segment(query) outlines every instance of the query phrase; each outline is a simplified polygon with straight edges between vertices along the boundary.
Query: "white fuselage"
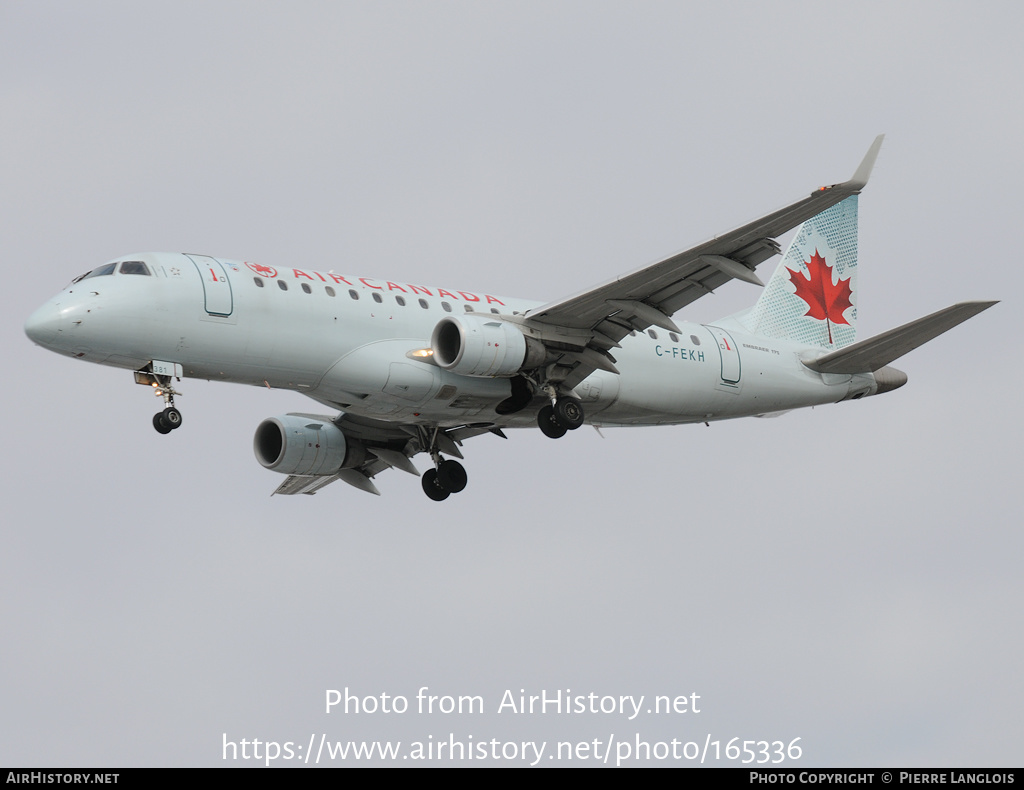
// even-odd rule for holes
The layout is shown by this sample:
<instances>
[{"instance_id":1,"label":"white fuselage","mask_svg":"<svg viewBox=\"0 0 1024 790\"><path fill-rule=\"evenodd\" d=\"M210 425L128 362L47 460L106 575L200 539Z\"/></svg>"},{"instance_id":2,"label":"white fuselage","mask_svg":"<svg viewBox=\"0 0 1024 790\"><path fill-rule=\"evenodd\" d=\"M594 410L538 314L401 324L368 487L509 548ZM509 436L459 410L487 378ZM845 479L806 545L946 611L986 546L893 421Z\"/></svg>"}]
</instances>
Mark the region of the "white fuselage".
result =
<instances>
[{"instance_id":1,"label":"white fuselage","mask_svg":"<svg viewBox=\"0 0 1024 790\"><path fill-rule=\"evenodd\" d=\"M449 426L485 422L508 427L536 426L531 410L500 417L493 408L510 394L509 379L456 375L411 352L429 348L432 330L444 316L468 313L524 314L539 303L478 293L292 268L279 269L195 255L150 253L121 259L146 262L150 275L111 274L79 280L51 299L30 318L25 329L34 341L57 352L92 362L139 371L155 359L181 365L185 376L294 390L353 415L395 421ZM750 335L737 321L725 320L715 325L679 324L679 334L659 329L626 337L613 352L620 375L598 370L575 388L590 423L605 425L679 424L763 414L873 394L877 388L871 374L828 376L811 371L800 361L820 352L782 340Z\"/></svg>"}]
</instances>

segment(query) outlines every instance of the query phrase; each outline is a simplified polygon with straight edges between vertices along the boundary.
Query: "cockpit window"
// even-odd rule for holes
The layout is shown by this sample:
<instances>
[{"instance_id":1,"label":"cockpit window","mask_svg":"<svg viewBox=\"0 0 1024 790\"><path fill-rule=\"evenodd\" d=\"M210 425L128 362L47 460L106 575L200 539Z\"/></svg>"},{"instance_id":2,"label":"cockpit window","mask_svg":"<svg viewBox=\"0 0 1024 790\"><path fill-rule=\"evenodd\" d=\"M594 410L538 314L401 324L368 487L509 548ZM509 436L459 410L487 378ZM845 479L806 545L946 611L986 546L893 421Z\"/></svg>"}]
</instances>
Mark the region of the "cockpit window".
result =
<instances>
[{"instance_id":1,"label":"cockpit window","mask_svg":"<svg viewBox=\"0 0 1024 790\"><path fill-rule=\"evenodd\" d=\"M115 262L89 271L73 280L72 285L86 279L99 276L112 274L117 264Z\"/></svg>"},{"instance_id":2,"label":"cockpit window","mask_svg":"<svg viewBox=\"0 0 1024 790\"><path fill-rule=\"evenodd\" d=\"M126 261L121 263L119 272L122 274L126 274L152 276L146 264L140 261Z\"/></svg>"}]
</instances>

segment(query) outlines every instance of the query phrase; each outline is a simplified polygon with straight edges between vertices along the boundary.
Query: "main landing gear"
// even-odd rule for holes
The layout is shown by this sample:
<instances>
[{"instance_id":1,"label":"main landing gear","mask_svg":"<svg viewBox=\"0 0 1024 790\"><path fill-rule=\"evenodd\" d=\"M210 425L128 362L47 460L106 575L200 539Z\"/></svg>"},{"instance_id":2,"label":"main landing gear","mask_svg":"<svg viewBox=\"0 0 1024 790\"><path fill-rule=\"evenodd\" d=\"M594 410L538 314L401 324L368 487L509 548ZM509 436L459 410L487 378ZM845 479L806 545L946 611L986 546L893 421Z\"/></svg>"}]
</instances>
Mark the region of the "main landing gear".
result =
<instances>
[{"instance_id":1,"label":"main landing gear","mask_svg":"<svg viewBox=\"0 0 1024 790\"><path fill-rule=\"evenodd\" d=\"M582 403L575 398L562 396L554 400L552 404L544 406L538 413L538 425L543 433L550 438L561 438L568 430L575 430L583 424L585 417Z\"/></svg>"},{"instance_id":2,"label":"main landing gear","mask_svg":"<svg viewBox=\"0 0 1024 790\"><path fill-rule=\"evenodd\" d=\"M435 467L428 470L421 476L421 484L424 492L432 501L443 501L453 494L459 493L467 487L468 475L462 464L455 460L442 458L441 452L461 457L456 443L439 427L435 426L431 429L424 427L420 429L420 446L428 452Z\"/></svg>"},{"instance_id":3,"label":"main landing gear","mask_svg":"<svg viewBox=\"0 0 1024 790\"><path fill-rule=\"evenodd\" d=\"M421 479L423 491L432 501L444 501L450 494L462 492L468 483L468 476L464 467L458 462L454 460L440 460L439 456L435 461L436 467L425 472Z\"/></svg>"}]
</instances>

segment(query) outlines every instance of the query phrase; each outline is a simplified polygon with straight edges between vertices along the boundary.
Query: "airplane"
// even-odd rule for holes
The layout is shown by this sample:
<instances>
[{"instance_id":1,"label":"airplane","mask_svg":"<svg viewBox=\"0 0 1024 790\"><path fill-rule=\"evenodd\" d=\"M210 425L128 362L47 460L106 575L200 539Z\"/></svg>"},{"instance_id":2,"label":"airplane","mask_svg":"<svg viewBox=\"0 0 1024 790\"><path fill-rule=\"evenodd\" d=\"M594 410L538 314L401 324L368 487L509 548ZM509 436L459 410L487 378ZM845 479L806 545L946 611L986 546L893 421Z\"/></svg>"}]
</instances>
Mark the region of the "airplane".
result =
<instances>
[{"instance_id":1,"label":"airplane","mask_svg":"<svg viewBox=\"0 0 1024 790\"><path fill-rule=\"evenodd\" d=\"M689 249L561 299L542 303L478 292L324 272L313 263L287 269L190 253L145 253L119 257L81 275L27 318L25 332L37 344L65 356L133 371L136 383L151 387L165 405L152 422L161 435L182 427L175 388L184 376L298 391L338 413L331 415L291 413L263 420L255 431L254 454L261 465L287 476L274 494L313 494L337 479L379 496L373 477L392 467L419 476L411 458L425 452L433 464L420 478L424 494L437 502L462 491L469 481L460 449L468 438L531 426L556 439L588 423L598 427L702 423L748 416L774 416L793 409L883 394L906 384L907 376L889 363L997 303L993 301L961 302L866 340L857 340L858 201L883 142L880 134L849 181L823 187L781 209ZM673 314L733 279L764 287L752 308L708 324L676 323ZM766 285L754 269L782 251L776 237L800 227Z\"/></svg>"}]
</instances>

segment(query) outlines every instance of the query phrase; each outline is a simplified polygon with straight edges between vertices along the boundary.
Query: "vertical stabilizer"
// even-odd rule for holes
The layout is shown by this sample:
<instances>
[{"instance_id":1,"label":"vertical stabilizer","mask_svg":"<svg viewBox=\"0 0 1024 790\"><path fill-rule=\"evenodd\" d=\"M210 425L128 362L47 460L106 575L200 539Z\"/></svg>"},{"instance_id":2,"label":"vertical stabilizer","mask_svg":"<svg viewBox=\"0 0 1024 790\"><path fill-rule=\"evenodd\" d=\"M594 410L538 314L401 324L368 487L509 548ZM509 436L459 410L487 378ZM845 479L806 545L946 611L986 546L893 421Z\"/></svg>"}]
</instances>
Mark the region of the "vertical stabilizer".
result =
<instances>
[{"instance_id":1,"label":"vertical stabilizer","mask_svg":"<svg viewBox=\"0 0 1024 790\"><path fill-rule=\"evenodd\" d=\"M853 195L803 223L761 296L743 322L755 333L799 342L828 349L837 349L852 344L856 338L858 234L858 195Z\"/></svg>"}]
</instances>

